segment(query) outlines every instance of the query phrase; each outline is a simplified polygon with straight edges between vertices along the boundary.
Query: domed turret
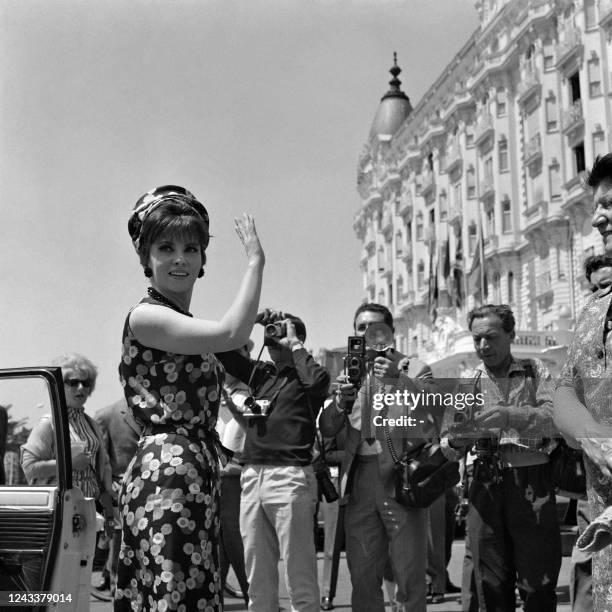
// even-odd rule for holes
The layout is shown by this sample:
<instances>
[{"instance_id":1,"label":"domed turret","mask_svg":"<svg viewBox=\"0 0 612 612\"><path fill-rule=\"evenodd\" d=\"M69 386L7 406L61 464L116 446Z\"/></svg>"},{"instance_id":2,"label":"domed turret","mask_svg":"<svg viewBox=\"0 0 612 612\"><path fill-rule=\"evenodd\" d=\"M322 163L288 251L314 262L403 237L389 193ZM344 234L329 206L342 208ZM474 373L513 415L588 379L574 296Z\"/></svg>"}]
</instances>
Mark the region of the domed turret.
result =
<instances>
[{"instance_id":1,"label":"domed turret","mask_svg":"<svg viewBox=\"0 0 612 612\"><path fill-rule=\"evenodd\" d=\"M382 98L370 131L370 138L377 136L393 136L410 113L412 111L412 107L408 97L400 88L401 82L397 77L401 72L400 68L397 64L397 55L394 51L394 64L390 71L393 78L389 81L390 89Z\"/></svg>"}]
</instances>

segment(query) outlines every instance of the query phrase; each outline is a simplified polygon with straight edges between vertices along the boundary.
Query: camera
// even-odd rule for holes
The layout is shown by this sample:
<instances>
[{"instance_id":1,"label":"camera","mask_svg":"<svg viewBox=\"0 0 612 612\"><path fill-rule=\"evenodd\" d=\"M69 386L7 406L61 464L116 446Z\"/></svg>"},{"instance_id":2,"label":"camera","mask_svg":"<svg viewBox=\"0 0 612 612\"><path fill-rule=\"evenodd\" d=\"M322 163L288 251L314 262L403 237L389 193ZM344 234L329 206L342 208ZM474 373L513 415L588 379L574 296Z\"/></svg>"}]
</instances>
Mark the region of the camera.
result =
<instances>
[{"instance_id":1,"label":"camera","mask_svg":"<svg viewBox=\"0 0 612 612\"><path fill-rule=\"evenodd\" d=\"M329 467L326 464L322 459L319 459L313 463L313 469L317 480L319 499L324 498L327 503L331 503L339 499L339 496L335 487L331 479Z\"/></svg>"},{"instance_id":2,"label":"camera","mask_svg":"<svg viewBox=\"0 0 612 612\"><path fill-rule=\"evenodd\" d=\"M270 406L270 400L257 400L252 396L248 396L244 401L244 408L243 417L248 418L267 418Z\"/></svg>"},{"instance_id":3,"label":"camera","mask_svg":"<svg viewBox=\"0 0 612 612\"><path fill-rule=\"evenodd\" d=\"M349 336L347 344L348 348L347 354L344 359L345 373L347 375L348 381L356 387L360 385L365 373L366 358L365 360L366 350L365 338L360 336Z\"/></svg>"},{"instance_id":4,"label":"camera","mask_svg":"<svg viewBox=\"0 0 612 612\"><path fill-rule=\"evenodd\" d=\"M264 345L269 346L273 345L279 340L286 337L287 331L286 324L282 321L277 321L277 322L266 324L264 330Z\"/></svg>"}]
</instances>

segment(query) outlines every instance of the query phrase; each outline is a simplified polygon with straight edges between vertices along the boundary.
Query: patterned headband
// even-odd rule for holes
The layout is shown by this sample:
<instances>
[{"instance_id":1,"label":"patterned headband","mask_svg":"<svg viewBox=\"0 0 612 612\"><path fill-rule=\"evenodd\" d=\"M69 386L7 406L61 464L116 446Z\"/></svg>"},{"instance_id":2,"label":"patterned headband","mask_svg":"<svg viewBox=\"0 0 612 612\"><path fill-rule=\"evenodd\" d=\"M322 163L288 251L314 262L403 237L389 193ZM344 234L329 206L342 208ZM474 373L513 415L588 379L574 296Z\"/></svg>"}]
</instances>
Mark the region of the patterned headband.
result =
<instances>
[{"instance_id":1,"label":"patterned headband","mask_svg":"<svg viewBox=\"0 0 612 612\"><path fill-rule=\"evenodd\" d=\"M209 216L205 208L192 193L180 186L166 185L167 186L158 187L146 193L137 201L128 223L128 230L134 246L139 253L140 239L144 220L162 203L170 200L183 202L195 211L202 219L209 228ZM208 238L204 245L205 249L208 245Z\"/></svg>"}]
</instances>

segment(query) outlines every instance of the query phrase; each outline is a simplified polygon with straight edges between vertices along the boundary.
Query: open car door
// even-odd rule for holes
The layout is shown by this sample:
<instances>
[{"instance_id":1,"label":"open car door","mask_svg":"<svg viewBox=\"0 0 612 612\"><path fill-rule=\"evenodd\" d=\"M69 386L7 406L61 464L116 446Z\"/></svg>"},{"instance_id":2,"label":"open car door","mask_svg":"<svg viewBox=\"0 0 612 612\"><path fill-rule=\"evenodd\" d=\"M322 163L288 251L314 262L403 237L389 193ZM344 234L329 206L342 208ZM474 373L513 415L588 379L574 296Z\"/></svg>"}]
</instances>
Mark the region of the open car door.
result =
<instances>
[{"instance_id":1,"label":"open car door","mask_svg":"<svg viewBox=\"0 0 612 612\"><path fill-rule=\"evenodd\" d=\"M14 610L16 603L23 610L56 610L82 612L89 610L89 596L96 529L94 500L84 498L79 488L73 488L68 421L61 368L37 367L33 368L0 369L0 412L7 409L8 420L0 414L0 452L5 440L4 465L4 479L0 468L0 610ZM52 421L56 462L56 476L43 484L29 485L21 467L20 446L25 443L30 432L46 414Z\"/></svg>"}]
</instances>

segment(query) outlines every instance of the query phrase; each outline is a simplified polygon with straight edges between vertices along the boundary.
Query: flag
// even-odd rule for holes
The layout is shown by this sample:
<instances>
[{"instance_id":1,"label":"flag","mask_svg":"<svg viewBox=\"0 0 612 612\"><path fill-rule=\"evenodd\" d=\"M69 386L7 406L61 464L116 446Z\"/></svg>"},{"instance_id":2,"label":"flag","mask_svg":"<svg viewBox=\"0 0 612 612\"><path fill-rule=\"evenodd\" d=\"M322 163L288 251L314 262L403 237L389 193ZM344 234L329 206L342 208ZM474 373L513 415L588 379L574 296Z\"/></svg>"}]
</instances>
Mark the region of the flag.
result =
<instances>
[{"instance_id":1,"label":"flag","mask_svg":"<svg viewBox=\"0 0 612 612\"><path fill-rule=\"evenodd\" d=\"M467 279L468 292L473 295L476 301L484 304L487 297L487 285L486 270L484 263L483 248L484 250L482 232L480 230L472 263L472 266Z\"/></svg>"},{"instance_id":2,"label":"flag","mask_svg":"<svg viewBox=\"0 0 612 612\"><path fill-rule=\"evenodd\" d=\"M428 290L428 313L433 325L437 317L438 299L438 263L436 255L436 251L435 242L430 247L429 283Z\"/></svg>"},{"instance_id":3,"label":"flag","mask_svg":"<svg viewBox=\"0 0 612 612\"><path fill-rule=\"evenodd\" d=\"M445 241L443 249L444 249L442 274L444 279L448 282L447 280L451 274L450 251L449 242L448 237L446 241Z\"/></svg>"},{"instance_id":4,"label":"flag","mask_svg":"<svg viewBox=\"0 0 612 612\"><path fill-rule=\"evenodd\" d=\"M462 233L460 229L457 238L455 256L452 273L453 275L453 299L454 305L458 308L462 308L464 300L464 268L462 242Z\"/></svg>"}]
</instances>

